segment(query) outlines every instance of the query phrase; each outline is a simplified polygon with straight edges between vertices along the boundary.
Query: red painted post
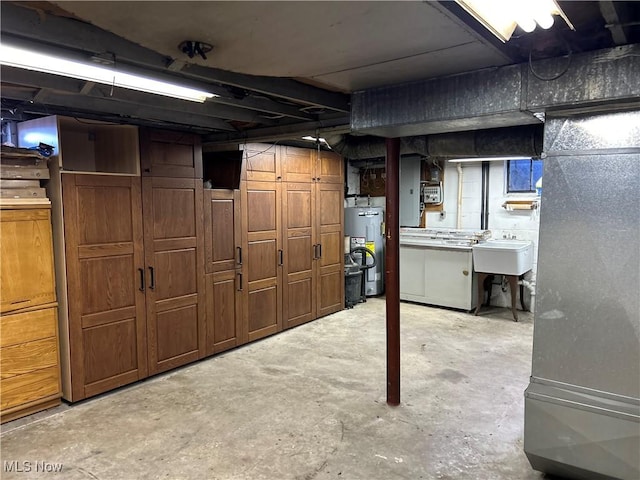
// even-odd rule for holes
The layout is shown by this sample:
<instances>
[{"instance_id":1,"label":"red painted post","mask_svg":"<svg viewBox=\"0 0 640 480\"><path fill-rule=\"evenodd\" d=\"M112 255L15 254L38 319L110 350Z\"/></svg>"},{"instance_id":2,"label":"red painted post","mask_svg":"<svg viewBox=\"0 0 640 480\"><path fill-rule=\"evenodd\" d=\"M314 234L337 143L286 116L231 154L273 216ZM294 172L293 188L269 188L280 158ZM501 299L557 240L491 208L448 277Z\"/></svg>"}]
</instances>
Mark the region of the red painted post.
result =
<instances>
[{"instance_id":1,"label":"red painted post","mask_svg":"<svg viewBox=\"0 0 640 480\"><path fill-rule=\"evenodd\" d=\"M385 270L386 316L387 340L387 404L391 406L398 406L400 402L400 310L399 287L399 178L400 144L399 138L386 138L386 175L385 190L386 200L385 219L386 227Z\"/></svg>"}]
</instances>

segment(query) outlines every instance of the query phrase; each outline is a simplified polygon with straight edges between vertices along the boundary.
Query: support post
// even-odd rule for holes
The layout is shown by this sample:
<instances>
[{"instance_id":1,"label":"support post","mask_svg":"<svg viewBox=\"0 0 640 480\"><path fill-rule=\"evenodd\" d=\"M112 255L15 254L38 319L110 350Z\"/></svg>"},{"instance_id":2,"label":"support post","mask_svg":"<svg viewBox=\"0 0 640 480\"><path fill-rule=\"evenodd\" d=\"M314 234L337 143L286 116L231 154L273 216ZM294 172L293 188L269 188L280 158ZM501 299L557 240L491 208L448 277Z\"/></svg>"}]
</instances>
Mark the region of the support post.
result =
<instances>
[{"instance_id":1,"label":"support post","mask_svg":"<svg viewBox=\"0 0 640 480\"><path fill-rule=\"evenodd\" d=\"M387 405L397 407L400 403L400 315L399 282L399 180L400 145L400 138L386 138L386 160L385 169L386 173L385 192L386 197L385 220L386 225L385 270L387 349Z\"/></svg>"}]
</instances>

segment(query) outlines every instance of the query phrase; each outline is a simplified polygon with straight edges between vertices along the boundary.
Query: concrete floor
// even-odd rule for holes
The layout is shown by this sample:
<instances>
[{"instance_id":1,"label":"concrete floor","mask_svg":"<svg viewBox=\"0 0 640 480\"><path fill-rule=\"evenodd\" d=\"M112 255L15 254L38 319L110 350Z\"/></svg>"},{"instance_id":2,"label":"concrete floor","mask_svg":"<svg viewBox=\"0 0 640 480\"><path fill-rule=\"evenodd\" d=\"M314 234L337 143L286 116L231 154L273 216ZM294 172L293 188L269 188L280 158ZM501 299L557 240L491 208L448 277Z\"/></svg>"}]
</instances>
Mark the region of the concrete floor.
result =
<instances>
[{"instance_id":1,"label":"concrete floor","mask_svg":"<svg viewBox=\"0 0 640 480\"><path fill-rule=\"evenodd\" d=\"M393 409L385 404L385 300L374 298L355 307L283 333L77 405L63 407L3 425L1 439L2 478L129 479L420 479L540 479L546 477L530 468L523 451L523 392L530 376L533 315L520 312L520 323L512 322L509 309L490 309L478 317L454 311L403 303L401 308L402 354L402 406ZM41 462L64 464L62 473L6 473L6 461Z\"/></svg>"}]
</instances>

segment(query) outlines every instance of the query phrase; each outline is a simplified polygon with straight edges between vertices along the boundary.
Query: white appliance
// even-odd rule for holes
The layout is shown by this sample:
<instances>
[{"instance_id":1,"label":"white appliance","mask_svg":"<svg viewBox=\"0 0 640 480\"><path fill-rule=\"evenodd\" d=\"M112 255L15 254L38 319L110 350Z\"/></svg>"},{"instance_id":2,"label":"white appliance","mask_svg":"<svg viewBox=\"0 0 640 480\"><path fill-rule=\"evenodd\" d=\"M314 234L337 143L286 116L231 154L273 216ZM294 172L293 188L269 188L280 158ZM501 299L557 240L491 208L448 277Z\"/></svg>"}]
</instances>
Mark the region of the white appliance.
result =
<instances>
[{"instance_id":1,"label":"white appliance","mask_svg":"<svg viewBox=\"0 0 640 480\"><path fill-rule=\"evenodd\" d=\"M400 299L426 304L455 308L465 310L471 310L476 306L477 290L477 281L473 266L473 245L490 237L489 231L409 228L400 228Z\"/></svg>"},{"instance_id":2,"label":"white appliance","mask_svg":"<svg viewBox=\"0 0 640 480\"><path fill-rule=\"evenodd\" d=\"M384 292L384 212L382 207L349 207L345 209L345 235L351 236L351 248L358 247L366 247L373 251L376 257L376 267L366 270L365 277L365 294L368 296L379 295ZM373 259L368 255L365 263L369 264L373 263Z\"/></svg>"}]
</instances>

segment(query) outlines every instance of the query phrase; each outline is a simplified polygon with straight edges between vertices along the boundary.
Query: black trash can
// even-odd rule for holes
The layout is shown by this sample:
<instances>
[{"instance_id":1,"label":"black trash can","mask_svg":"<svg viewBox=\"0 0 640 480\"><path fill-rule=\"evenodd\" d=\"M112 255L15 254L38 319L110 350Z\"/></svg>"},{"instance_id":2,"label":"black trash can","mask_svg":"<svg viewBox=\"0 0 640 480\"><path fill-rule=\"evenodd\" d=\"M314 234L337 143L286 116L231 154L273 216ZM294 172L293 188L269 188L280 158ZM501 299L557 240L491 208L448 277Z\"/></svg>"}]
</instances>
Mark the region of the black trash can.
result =
<instances>
[{"instance_id":1,"label":"black trash can","mask_svg":"<svg viewBox=\"0 0 640 480\"><path fill-rule=\"evenodd\" d=\"M354 305L363 301L361 292L362 288L363 271L357 265L355 268L349 267L345 268L345 306L351 309Z\"/></svg>"}]
</instances>

